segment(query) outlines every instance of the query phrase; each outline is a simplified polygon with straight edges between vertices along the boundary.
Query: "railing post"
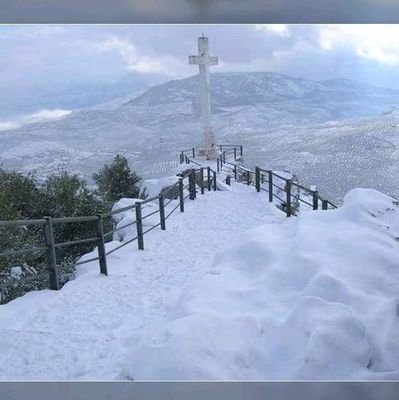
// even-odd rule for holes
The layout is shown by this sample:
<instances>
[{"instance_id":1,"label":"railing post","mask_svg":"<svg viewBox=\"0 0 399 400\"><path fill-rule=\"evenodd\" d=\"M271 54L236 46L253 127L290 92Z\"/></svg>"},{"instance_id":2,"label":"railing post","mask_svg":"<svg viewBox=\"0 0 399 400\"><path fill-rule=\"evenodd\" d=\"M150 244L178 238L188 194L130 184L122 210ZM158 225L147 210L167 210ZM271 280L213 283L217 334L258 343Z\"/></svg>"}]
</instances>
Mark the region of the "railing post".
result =
<instances>
[{"instance_id":1,"label":"railing post","mask_svg":"<svg viewBox=\"0 0 399 400\"><path fill-rule=\"evenodd\" d=\"M160 220L160 224L161 230L166 230L165 216L164 197L161 193L159 196L159 202Z\"/></svg>"},{"instance_id":2,"label":"railing post","mask_svg":"<svg viewBox=\"0 0 399 400\"><path fill-rule=\"evenodd\" d=\"M269 202L273 202L273 173L270 169L270 171L268 171L268 177L269 195Z\"/></svg>"},{"instance_id":3,"label":"railing post","mask_svg":"<svg viewBox=\"0 0 399 400\"><path fill-rule=\"evenodd\" d=\"M193 183L193 196L195 200L196 197L196 171L195 169L192 169L193 181L192 179Z\"/></svg>"},{"instance_id":4,"label":"railing post","mask_svg":"<svg viewBox=\"0 0 399 400\"><path fill-rule=\"evenodd\" d=\"M190 170L190 173L188 175L188 182L189 198L191 200L193 200L192 187L192 175Z\"/></svg>"},{"instance_id":5,"label":"railing post","mask_svg":"<svg viewBox=\"0 0 399 400\"><path fill-rule=\"evenodd\" d=\"M287 180L286 183L286 211L287 217L291 217L292 213L291 206L291 180Z\"/></svg>"},{"instance_id":6,"label":"railing post","mask_svg":"<svg viewBox=\"0 0 399 400\"><path fill-rule=\"evenodd\" d=\"M204 169L202 166L200 169L200 182L201 190L201 194L204 194L205 190L204 183Z\"/></svg>"},{"instance_id":7,"label":"railing post","mask_svg":"<svg viewBox=\"0 0 399 400\"><path fill-rule=\"evenodd\" d=\"M190 200L194 200L196 197L196 195L195 190L196 192L195 183L195 170L191 170L190 174L189 175L189 187L190 197L189 195Z\"/></svg>"},{"instance_id":8,"label":"railing post","mask_svg":"<svg viewBox=\"0 0 399 400\"><path fill-rule=\"evenodd\" d=\"M211 179L210 166L208 166L207 169L207 181L208 191L212 190L211 189Z\"/></svg>"},{"instance_id":9,"label":"railing post","mask_svg":"<svg viewBox=\"0 0 399 400\"><path fill-rule=\"evenodd\" d=\"M255 169L255 184L257 192L260 192L260 168L256 166Z\"/></svg>"},{"instance_id":10,"label":"railing post","mask_svg":"<svg viewBox=\"0 0 399 400\"><path fill-rule=\"evenodd\" d=\"M230 186L231 184L231 180L230 175L227 175L226 178L226 184Z\"/></svg>"},{"instance_id":11,"label":"railing post","mask_svg":"<svg viewBox=\"0 0 399 400\"><path fill-rule=\"evenodd\" d=\"M237 156L237 149L238 148L234 147L234 160L236 160Z\"/></svg>"},{"instance_id":12,"label":"railing post","mask_svg":"<svg viewBox=\"0 0 399 400\"><path fill-rule=\"evenodd\" d=\"M313 210L318 210L318 199L319 201L318 191L313 191L313 195L312 193L313 199Z\"/></svg>"},{"instance_id":13,"label":"railing post","mask_svg":"<svg viewBox=\"0 0 399 400\"><path fill-rule=\"evenodd\" d=\"M184 189L183 178L181 177L179 177L178 186L179 184L179 192L180 210L182 212L184 212Z\"/></svg>"},{"instance_id":14,"label":"railing post","mask_svg":"<svg viewBox=\"0 0 399 400\"><path fill-rule=\"evenodd\" d=\"M214 191L217 191L217 184L216 177L216 173L214 170L213 175L213 183Z\"/></svg>"},{"instance_id":15,"label":"railing post","mask_svg":"<svg viewBox=\"0 0 399 400\"><path fill-rule=\"evenodd\" d=\"M106 275L107 277L108 273L107 268L106 254L104 241L103 226L103 218L101 214L97 214L98 219L96 222L96 232L98 240L97 245L98 243L98 253L100 269L100 273Z\"/></svg>"},{"instance_id":16,"label":"railing post","mask_svg":"<svg viewBox=\"0 0 399 400\"><path fill-rule=\"evenodd\" d=\"M237 167L238 166L234 165L234 176L235 182L237 179Z\"/></svg>"},{"instance_id":17,"label":"railing post","mask_svg":"<svg viewBox=\"0 0 399 400\"><path fill-rule=\"evenodd\" d=\"M143 230L142 219L142 214L141 203L136 201L135 205L136 205L135 209L136 213L136 224L137 230L138 248L140 250L144 250Z\"/></svg>"},{"instance_id":18,"label":"railing post","mask_svg":"<svg viewBox=\"0 0 399 400\"><path fill-rule=\"evenodd\" d=\"M222 151L222 145L219 145L219 149L221 153Z\"/></svg>"},{"instance_id":19,"label":"railing post","mask_svg":"<svg viewBox=\"0 0 399 400\"><path fill-rule=\"evenodd\" d=\"M328 201L326 200L322 200L322 210L328 210Z\"/></svg>"},{"instance_id":20,"label":"railing post","mask_svg":"<svg viewBox=\"0 0 399 400\"><path fill-rule=\"evenodd\" d=\"M223 154L223 162L225 165L226 161L226 151L223 151L222 156Z\"/></svg>"},{"instance_id":21,"label":"railing post","mask_svg":"<svg viewBox=\"0 0 399 400\"><path fill-rule=\"evenodd\" d=\"M250 185L250 172L248 169L247 174L247 185Z\"/></svg>"},{"instance_id":22,"label":"railing post","mask_svg":"<svg viewBox=\"0 0 399 400\"><path fill-rule=\"evenodd\" d=\"M192 155L194 159L195 157L195 149L193 146L192 151Z\"/></svg>"},{"instance_id":23,"label":"railing post","mask_svg":"<svg viewBox=\"0 0 399 400\"><path fill-rule=\"evenodd\" d=\"M219 163L219 158L217 158L217 172L219 173L220 172Z\"/></svg>"},{"instance_id":24,"label":"railing post","mask_svg":"<svg viewBox=\"0 0 399 400\"><path fill-rule=\"evenodd\" d=\"M183 153L180 153L180 164L183 164Z\"/></svg>"},{"instance_id":25,"label":"railing post","mask_svg":"<svg viewBox=\"0 0 399 400\"><path fill-rule=\"evenodd\" d=\"M240 155L242 158L243 154L243 147L244 146L240 145Z\"/></svg>"},{"instance_id":26,"label":"railing post","mask_svg":"<svg viewBox=\"0 0 399 400\"><path fill-rule=\"evenodd\" d=\"M57 268L56 256L56 252L54 240L53 226L51 217L45 217L46 223L44 226L44 234L45 244L47 248L47 266L49 277L49 288L53 290L59 290L60 288L58 273Z\"/></svg>"}]
</instances>

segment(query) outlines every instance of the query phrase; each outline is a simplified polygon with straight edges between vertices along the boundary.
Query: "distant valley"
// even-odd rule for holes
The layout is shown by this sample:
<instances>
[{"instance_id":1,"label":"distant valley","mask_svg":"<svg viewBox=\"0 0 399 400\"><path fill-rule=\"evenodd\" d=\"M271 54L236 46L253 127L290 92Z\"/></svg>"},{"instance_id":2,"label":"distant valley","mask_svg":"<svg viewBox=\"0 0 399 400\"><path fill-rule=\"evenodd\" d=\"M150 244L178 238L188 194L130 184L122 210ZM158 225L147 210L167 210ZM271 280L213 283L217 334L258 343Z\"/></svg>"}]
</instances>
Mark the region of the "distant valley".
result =
<instances>
[{"instance_id":1,"label":"distant valley","mask_svg":"<svg viewBox=\"0 0 399 400\"><path fill-rule=\"evenodd\" d=\"M319 186L321 192L339 202L347 190L354 186L373 187L399 198L399 189L393 185L399 175L398 157L399 153L399 91L381 88L346 80L309 81L271 73L230 73L211 75L214 129L220 143L240 142L245 146L245 163L277 169L287 168L295 172L301 181ZM37 173L39 177L63 169L78 173L90 181L91 174L105 162L109 162L116 153L123 153L139 173L145 178L161 176L173 170L177 160L177 150L200 144L201 134L196 76L152 87L140 93L95 106L79 109L61 118L51 121L30 123L14 129L0 131L0 162L6 168Z\"/></svg>"}]
</instances>

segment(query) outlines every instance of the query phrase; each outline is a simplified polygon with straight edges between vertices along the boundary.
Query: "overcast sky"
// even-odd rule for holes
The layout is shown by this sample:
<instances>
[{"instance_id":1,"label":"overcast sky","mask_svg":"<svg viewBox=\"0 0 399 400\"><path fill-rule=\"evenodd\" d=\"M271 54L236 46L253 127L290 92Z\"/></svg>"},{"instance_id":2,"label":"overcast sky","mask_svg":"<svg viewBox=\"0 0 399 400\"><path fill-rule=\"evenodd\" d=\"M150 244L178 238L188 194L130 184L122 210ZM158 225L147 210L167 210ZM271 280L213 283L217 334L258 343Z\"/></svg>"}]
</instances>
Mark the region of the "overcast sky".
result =
<instances>
[{"instance_id":1,"label":"overcast sky","mask_svg":"<svg viewBox=\"0 0 399 400\"><path fill-rule=\"evenodd\" d=\"M2 25L0 29L0 90L9 95L13 89L34 85L40 88L66 86L81 82L108 82L131 77L140 82L153 83L187 76L197 73L197 67L188 65L188 55L197 53L197 38L202 32L209 37L211 53L219 57L220 65L212 68L212 72L241 71L270 71L305 78L318 80L336 78L345 78L358 80L381 86L399 88L399 25L79 25L42 25L10 26Z\"/></svg>"}]
</instances>

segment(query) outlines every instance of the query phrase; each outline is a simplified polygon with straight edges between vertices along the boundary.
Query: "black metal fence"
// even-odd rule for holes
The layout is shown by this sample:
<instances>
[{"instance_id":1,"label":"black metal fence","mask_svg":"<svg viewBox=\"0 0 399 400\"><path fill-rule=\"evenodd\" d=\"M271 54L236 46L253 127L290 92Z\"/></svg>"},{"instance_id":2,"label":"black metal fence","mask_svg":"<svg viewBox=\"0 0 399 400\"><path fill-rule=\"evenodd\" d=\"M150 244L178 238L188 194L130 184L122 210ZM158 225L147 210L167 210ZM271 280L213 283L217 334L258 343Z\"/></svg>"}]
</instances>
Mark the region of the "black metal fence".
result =
<instances>
[{"instance_id":1,"label":"black metal fence","mask_svg":"<svg viewBox=\"0 0 399 400\"><path fill-rule=\"evenodd\" d=\"M257 166L254 171L236 163L242 160L243 155L243 147L240 145L219 145L219 156L216 161L217 168L217 172L228 172L225 183L230 184L232 179L254 186L258 192L264 191L269 193L269 202L278 201L281 209L290 217L299 213L301 204L305 208L315 210L321 209L323 210L334 209L338 207L321 196L317 189L313 190L304 186L299 184L296 179L285 177L271 170L264 169ZM193 160L198 152L195 148L185 150L180 153L180 163L191 163L200 166L201 164ZM234 162L227 161L229 158Z\"/></svg>"},{"instance_id":2,"label":"black metal fence","mask_svg":"<svg viewBox=\"0 0 399 400\"><path fill-rule=\"evenodd\" d=\"M144 235L157 228L166 230L168 218L176 211L184 212L186 199L194 200L197 196L197 188L203 195L206 191L217 190L217 173L227 172L226 183L231 185L231 179L254 186L258 192L263 191L268 192L269 202L277 201L280 208L285 211L287 217L297 215L300 210L300 205L311 210L336 208L336 206L319 195L318 191L307 188L299 184L295 179L285 177L273 171L256 167L254 172L240 164L243 156L243 145L219 145L219 157L216 161L216 171L209 166L204 166L194 159L201 149L192 148L180 151L180 164L193 164L195 168L187 167L186 171L180 175L176 183L165 189L158 195L144 200L138 201L131 205L104 213L92 216L57 218L46 217L32 220L0 221L0 230L25 229L32 227L42 231L42 245L31 246L27 244L17 250L0 252L0 258L19 257L35 254L42 254L34 263L40 263L39 274L13 278L5 280L0 279L0 302L4 302L3 295L8 289L27 285L29 292L29 281L34 281L45 275L49 289L59 290L65 282L69 280L71 275L65 274L64 271L74 271L76 266L97 261L102 275L108 275L107 256L137 240L138 250L144 250ZM93 232L91 236L60 242L55 235L55 227L70 224L90 224ZM136 229L134 237L124 240L118 246L107 251L105 244L112 239L115 233L135 225ZM104 232L105 227L113 226L107 219L126 211L134 211L135 219L121 226L117 223L108 231ZM97 255L90 258L72 257L67 257L69 250L77 246L84 246L86 254L97 247ZM145 227L145 219L155 215L159 216L157 223ZM147 213L144 206L149 203L157 204L157 208ZM63 277L59 275L61 263L63 267ZM62 262L59 256L61 251L63 255ZM71 261L66 266L64 260Z\"/></svg>"},{"instance_id":3,"label":"black metal fence","mask_svg":"<svg viewBox=\"0 0 399 400\"><path fill-rule=\"evenodd\" d=\"M218 145L219 151L224 160L226 159L226 155L230 155L234 157L234 160L236 160L243 156L243 145L226 144L228 145ZM182 150L180 153L180 164L187 163L185 164L193 163L193 164L201 167L201 164L194 161L197 155L201 152L202 148L197 148L193 147L193 148Z\"/></svg>"},{"instance_id":4,"label":"black metal fence","mask_svg":"<svg viewBox=\"0 0 399 400\"><path fill-rule=\"evenodd\" d=\"M195 200L198 187L203 195L206 191L217 190L216 171L209 167L191 168L179 175L177 182L164 190L159 195L140 201L135 202L135 204L93 216L89 216L58 218L45 217L41 219L6 221L0 221L0 230L20 228L26 229L32 226L42 230L42 246L27 246L21 249L1 252L0 257L22 257L28 254L45 253L45 272L47 276L49 289L59 290L68 278L60 279L60 263L57 257L57 251L84 244L92 244L93 248L97 248L97 255L90 258L72 262L68 267L73 270L76 266L94 261L98 261L100 273L108 276L107 256L137 240L138 250L144 250L144 235L157 228L166 231L167 221L177 209L184 213L186 199ZM93 236L71 240L66 242L57 242L54 233L54 226L74 223L89 224L93 226ZM37 279L37 274L26 277L18 277L0 281L0 302L12 300L3 294L10 288L26 285L29 281ZM106 251L106 242L110 241L115 233L134 225L136 226L136 235L132 238L123 242L113 249ZM132 211L136 214L134 220L121 226L116 224L109 232L104 232L105 219L127 211ZM157 223L145 229L143 222L152 215L160 215ZM157 203L156 209L146 214L144 210L147 203Z\"/></svg>"}]
</instances>

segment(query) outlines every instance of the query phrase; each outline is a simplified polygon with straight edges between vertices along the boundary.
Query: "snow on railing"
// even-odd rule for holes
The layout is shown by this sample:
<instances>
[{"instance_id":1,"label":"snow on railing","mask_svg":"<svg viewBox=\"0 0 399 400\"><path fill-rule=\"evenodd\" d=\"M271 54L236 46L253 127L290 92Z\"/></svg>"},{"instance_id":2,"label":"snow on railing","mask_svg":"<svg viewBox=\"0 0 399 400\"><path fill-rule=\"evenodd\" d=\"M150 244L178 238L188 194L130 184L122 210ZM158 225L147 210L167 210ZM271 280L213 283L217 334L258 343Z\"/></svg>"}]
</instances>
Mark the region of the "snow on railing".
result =
<instances>
[{"instance_id":1,"label":"snow on railing","mask_svg":"<svg viewBox=\"0 0 399 400\"><path fill-rule=\"evenodd\" d=\"M108 256L136 240L139 250L144 250L144 236L151 231L159 227L166 231L166 220L178 209L184 213L186 199L195 200L198 186L203 194L207 191L217 190L216 177L216 171L209 167L191 168L183 173L179 174L177 182L164 190L156 196L143 200L138 199L134 204L93 216L72 217L58 218L45 217L41 219L28 220L0 221L0 230L25 229L32 226L43 230L42 236L43 246L27 246L22 249L0 252L0 260L5 259L7 264L28 254L41 254L35 258L39 271L35 271L27 276L22 272L16 276L0 274L0 305L33 289L22 290L23 286L40 278L40 284L36 285L33 290L47 287L53 290L59 290L63 284L74 277L73 272L76 266L98 260L101 274L108 276L107 261ZM73 224L93 224L95 233L92 237L78 238L69 241L57 242L54 233L54 226ZM97 246L97 256L81 260L81 256L72 260L66 256L62 261L57 258L57 251L79 245L92 245L91 251ZM127 240L123 240L121 244L106 252L105 243L112 240L114 234L134 225L136 226L136 236ZM109 232L104 232L104 220L127 211L134 212L135 218L121 226L117 224ZM155 215L159 215L159 221L145 229L143 221ZM72 271L70 275L59 276L61 263L65 264L66 259L71 262L67 265L63 265L64 270ZM157 208L145 214L146 205L157 203ZM9 295L14 291L18 295ZM47 285L42 283L47 279Z\"/></svg>"},{"instance_id":2,"label":"snow on railing","mask_svg":"<svg viewBox=\"0 0 399 400\"><path fill-rule=\"evenodd\" d=\"M33 220L0 221L0 230L37 228L42 230L43 244L38 246L27 246L21 249L1 252L0 258L11 264L13 260L18 259L22 256L34 254L33 260L36 268L25 268L29 273L22 272L16 276L0 276L0 303L11 299L7 294L11 289L19 288L30 282L40 281L34 288L45 288L44 279L48 279L47 285L50 289L59 290L63 284L74 277L74 270L76 266L98 260L101 274L108 275L107 256L137 240L138 250L144 250L144 235L157 228L166 229L166 220L178 209L183 213L186 199L194 200L197 195L197 186L203 195L206 191L217 190L217 173L228 173L224 180L229 186L232 179L254 186L258 192L264 191L269 193L269 202L278 201L278 205L289 217L298 214L302 203L306 209L318 210L320 206L324 210L337 207L320 196L317 190L309 189L299 184L293 175L264 169L256 167L254 172L241 164L243 153L243 145L219 145L220 156L216 161L216 171L209 166L204 166L194 159L201 149L192 148L180 151L180 163L193 164L197 168L188 168L184 173L180 174L177 182L164 190L156 196L143 200L138 199L131 205L93 216L57 218L46 217ZM56 242L54 227L67 224L92 224L94 234L90 237L78 238L68 241ZM116 233L120 232L131 226L136 226L135 236L121 241L120 245L106 252L105 243L112 240ZM122 225L117 224L110 230L104 233L104 220L131 210L134 216ZM97 256L88 258L67 255L69 247L84 246L86 252L97 247ZM146 219L159 214L159 221L149 225ZM145 214L146 204L157 204L156 208ZM59 260L60 249L65 253L63 259ZM21 291L20 295L30 290Z\"/></svg>"},{"instance_id":3,"label":"snow on railing","mask_svg":"<svg viewBox=\"0 0 399 400\"><path fill-rule=\"evenodd\" d=\"M218 174L223 171L230 173L226 177L226 183L229 185L233 176L236 181L244 182L248 185L254 186L258 192L264 191L269 193L269 202L273 202L275 198L279 202L278 206L286 213L287 217L298 214L300 210L300 206L303 205L302 209L316 210L320 209L325 210L338 208L333 203L321 197L316 189L311 189L299 184L296 178L290 173L288 177L274 171L263 169L257 166L254 172L239 163L242 159L243 155L243 149L242 145L219 145L219 156L216 161ZM180 151L180 163L193 164L201 167L201 164L193 160L198 152L197 148L193 148ZM226 160L227 155L231 157L232 162Z\"/></svg>"}]
</instances>

